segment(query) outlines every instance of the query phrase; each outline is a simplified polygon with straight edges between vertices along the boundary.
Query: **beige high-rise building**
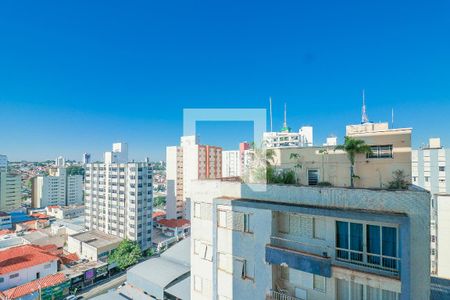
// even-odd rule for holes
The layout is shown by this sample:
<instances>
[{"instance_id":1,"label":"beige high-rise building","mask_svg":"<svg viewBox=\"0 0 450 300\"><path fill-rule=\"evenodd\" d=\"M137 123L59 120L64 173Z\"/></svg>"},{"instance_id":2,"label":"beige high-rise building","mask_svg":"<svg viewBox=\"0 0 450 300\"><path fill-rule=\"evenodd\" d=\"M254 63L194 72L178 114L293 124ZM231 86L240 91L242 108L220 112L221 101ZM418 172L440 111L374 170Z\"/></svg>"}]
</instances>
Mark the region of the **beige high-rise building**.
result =
<instances>
[{"instance_id":1,"label":"beige high-rise building","mask_svg":"<svg viewBox=\"0 0 450 300\"><path fill-rule=\"evenodd\" d=\"M166 151L167 189L166 207L168 219L177 218L190 218L190 205L184 204L189 201L190 184L192 180L203 179L209 179L220 178L222 175L222 148L220 147L199 144L197 136L182 136L180 146L167 147Z\"/></svg>"},{"instance_id":2,"label":"beige high-rise building","mask_svg":"<svg viewBox=\"0 0 450 300\"><path fill-rule=\"evenodd\" d=\"M20 175L8 173L8 159L6 155L0 155L0 211L8 211L13 210L21 206L21 179Z\"/></svg>"}]
</instances>

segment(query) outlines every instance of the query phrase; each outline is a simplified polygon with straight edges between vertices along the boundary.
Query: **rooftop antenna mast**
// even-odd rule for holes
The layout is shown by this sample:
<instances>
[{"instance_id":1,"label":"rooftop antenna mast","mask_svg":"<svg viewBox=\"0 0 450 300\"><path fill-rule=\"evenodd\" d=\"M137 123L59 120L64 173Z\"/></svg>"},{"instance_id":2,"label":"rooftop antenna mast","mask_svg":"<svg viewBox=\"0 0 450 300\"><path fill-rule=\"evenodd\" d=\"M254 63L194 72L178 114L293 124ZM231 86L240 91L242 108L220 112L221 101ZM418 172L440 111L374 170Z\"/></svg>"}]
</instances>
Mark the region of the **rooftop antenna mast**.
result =
<instances>
[{"instance_id":1,"label":"rooftop antenna mast","mask_svg":"<svg viewBox=\"0 0 450 300\"><path fill-rule=\"evenodd\" d=\"M273 132L273 128L272 115L272 100L271 96L269 100L270 104L270 132Z\"/></svg>"},{"instance_id":2,"label":"rooftop antenna mast","mask_svg":"<svg viewBox=\"0 0 450 300\"><path fill-rule=\"evenodd\" d=\"M394 127L394 110L392 107L391 116L391 125L393 129Z\"/></svg>"},{"instance_id":3,"label":"rooftop antenna mast","mask_svg":"<svg viewBox=\"0 0 450 300\"><path fill-rule=\"evenodd\" d=\"M365 98L365 91L363 88L362 93L362 101L363 99L362 111L361 122L362 124L370 122L369 121L366 111Z\"/></svg>"}]
</instances>

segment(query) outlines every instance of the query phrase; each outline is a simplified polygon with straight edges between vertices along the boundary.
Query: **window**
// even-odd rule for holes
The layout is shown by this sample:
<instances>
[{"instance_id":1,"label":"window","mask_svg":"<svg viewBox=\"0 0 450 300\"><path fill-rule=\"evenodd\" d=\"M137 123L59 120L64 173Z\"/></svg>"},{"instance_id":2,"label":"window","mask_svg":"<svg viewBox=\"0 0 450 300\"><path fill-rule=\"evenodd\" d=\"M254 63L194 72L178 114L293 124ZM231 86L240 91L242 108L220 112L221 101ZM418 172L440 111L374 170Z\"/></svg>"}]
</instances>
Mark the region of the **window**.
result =
<instances>
[{"instance_id":1,"label":"window","mask_svg":"<svg viewBox=\"0 0 450 300\"><path fill-rule=\"evenodd\" d=\"M197 218L201 218L201 203L195 202L194 203L194 217Z\"/></svg>"},{"instance_id":2,"label":"window","mask_svg":"<svg viewBox=\"0 0 450 300\"><path fill-rule=\"evenodd\" d=\"M194 276L194 290L201 293L202 291L202 278L198 276Z\"/></svg>"},{"instance_id":3,"label":"window","mask_svg":"<svg viewBox=\"0 0 450 300\"><path fill-rule=\"evenodd\" d=\"M313 186L317 185L319 181L319 171L316 169L309 169L308 172L308 185Z\"/></svg>"},{"instance_id":4,"label":"window","mask_svg":"<svg viewBox=\"0 0 450 300\"><path fill-rule=\"evenodd\" d=\"M8 277L11 279L19 277L19 273L14 273L16 274L12 274Z\"/></svg>"},{"instance_id":5,"label":"window","mask_svg":"<svg viewBox=\"0 0 450 300\"><path fill-rule=\"evenodd\" d=\"M219 269L228 273L231 274L233 270L232 267L232 262L233 257L230 255L222 253L218 253L218 267Z\"/></svg>"},{"instance_id":6,"label":"window","mask_svg":"<svg viewBox=\"0 0 450 300\"><path fill-rule=\"evenodd\" d=\"M322 292L326 292L326 278L322 276L313 274L313 289Z\"/></svg>"},{"instance_id":7,"label":"window","mask_svg":"<svg viewBox=\"0 0 450 300\"><path fill-rule=\"evenodd\" d=\"M366 155L367 158L392 158L393 156L393 146L391 145L378 145L374 146L370 146L372 153Z\"/></svg>"},{"instance_id":8,"label":"window","mask_svg":"<svg viewBox=\"0 0 450 300\"><path fill-rule=\"evenodd\" d=\"M250 233L251 232L250 227L250 214L244 214L244 232Z\"/></svg>"},{"instance_id":9,"label":"window","mask_svg":"<svg viewBox=\"0 0 450 300\"><path fill-rule=\"evenodd\" d=\"M439 166L439 171L444 172L445 170L445 166Z\"/></svg>"},{"instance_id":10,"label":"window","mask_svg":"<svg viewBox=\"0 0 450 300\"><path fill-rule=\"evenodd\" d=\"M365 261L372 266L378 266L384 269L393 270L398 270L398 262L397 228L377 225L366 225L365 238L362 224L336 221L336 257L342 259L352 261L361 262ZM366 241L366 248L364 253L363 244L364 237Z\"/></svg>"},{"instance_id":11,"label":"window","mask_svg":"<svg viewBox=\"0 0 450 300\"><path fill-rule=\"evenodd\" d=\"M289 214L285 213L278 213L278 232L288 234L289 232Z\"/></svg>"},{"instance_id":12,"label":"window","mask_svg":"<svg viewBox=\"0 0 450 300\"><path fill-rule=\"evenodd\" d=\"M326 224L325 219L321 218L314 218L313 221L313 237L316 239L325 240L326 236Z\"/></svg>"},{"instance_id":13,"label":"window","mask_svg":"<svg viewBox=\"0 0 450 300\"><path fill-rule=\"evenodd\" d=\"M218 210L218 226L224 228L228 227L227 226L227 211L224 211Z\"/></svg>"},{"instance_id":14,"label":"window","mask_svg":"<svg viewBox=\"0 0 450 300\"><path fill-rule=\"evenodd\" d=\"M47 269L51 267L51 264L48 264L44 265L44 268Z\"/></svg>"},{"instance_id":15,"label":"window","mask_svg":"<svg viewBox=\"0 0 450 300\"><path fill-rule=\"evenodd\" d=\"M429 182L429 176L425 176L425 182Z\"/></svg>"},{"instance_id":16,"label":"window","mask_svg":"<svg viewBox=\"0 0 450 300\"><path fill-rule=\"evenodd\" d=\"M246 260L239 258L234 258L233 261L233 275L237 278L245 279L247 278L246 265Z\"/></svg>"}]
</instances>

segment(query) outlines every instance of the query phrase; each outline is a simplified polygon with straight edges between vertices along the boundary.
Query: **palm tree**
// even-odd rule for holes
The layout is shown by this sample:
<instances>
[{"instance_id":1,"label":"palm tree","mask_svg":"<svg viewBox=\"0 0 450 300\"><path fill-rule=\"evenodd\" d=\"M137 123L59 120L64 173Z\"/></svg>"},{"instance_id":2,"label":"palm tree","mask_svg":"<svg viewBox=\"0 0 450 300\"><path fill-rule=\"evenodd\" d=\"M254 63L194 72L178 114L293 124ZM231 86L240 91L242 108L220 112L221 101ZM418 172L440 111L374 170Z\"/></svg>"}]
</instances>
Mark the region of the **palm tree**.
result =
<instances>
[{"instance_id":1,"label":"palm tree","mask_svg":"<svg viewBox=\"0 0 450 300\"><path fill-rule=\"evenodd\" d=\"M291 153L290 155L290 159L294 159L296 160L296 164L294 165L295 173L296 180L297 184L300 184L300 178L299 173L303 166L301 162L302 157L301 156L299 153Z\"/></svg>"},{"instance_id":2,"label":"palm tree","mask_svg":"<svg viewBox=\"0 0 450 300\"><path fill-rule=\"evenodd\" d=\"M346 136L345 141L343 145L339 145L334 149L337 150L344 150L347 154L349 160L351 164L350 169L350 184L353 189L354 186L354 177L356 177L354 173L354 170L355 158L357 154L368 154L372 153L370 146L366 144L363 140L361 140Z\"/></svg>"}]
</instances>

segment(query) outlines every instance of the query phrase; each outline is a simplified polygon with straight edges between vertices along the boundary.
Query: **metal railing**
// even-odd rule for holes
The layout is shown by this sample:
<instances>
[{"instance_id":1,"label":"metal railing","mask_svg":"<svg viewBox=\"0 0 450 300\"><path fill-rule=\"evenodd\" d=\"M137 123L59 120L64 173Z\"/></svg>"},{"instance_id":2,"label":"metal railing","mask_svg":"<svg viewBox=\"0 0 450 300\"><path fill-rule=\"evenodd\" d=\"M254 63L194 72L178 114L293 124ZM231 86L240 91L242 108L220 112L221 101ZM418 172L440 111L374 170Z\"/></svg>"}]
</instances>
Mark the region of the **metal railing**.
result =
<instances>
[{"instance_id":1,"label":"metal railing","mask_svg":"<svg viewBox=\"0 0 450 300\"><path fill-rule=\"evenodd\" d=\"M358 251L348 249L336 248L336 260L339 260L366 267L390 272L398 275L400 268L400 258L377 254L375 254Z\"/></svg>"},{"instance_id":2,"label":"metal railing","mask_svg":"<svg viewBox=\"0 0 450 300\"><path fill-rule=\"evenodd\" d=\"M284 293L279 292L271 290L268 294L267 296L267 300L302 300L293 296L290 296Z\"/></svg>"}]
</instances>

